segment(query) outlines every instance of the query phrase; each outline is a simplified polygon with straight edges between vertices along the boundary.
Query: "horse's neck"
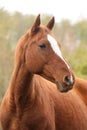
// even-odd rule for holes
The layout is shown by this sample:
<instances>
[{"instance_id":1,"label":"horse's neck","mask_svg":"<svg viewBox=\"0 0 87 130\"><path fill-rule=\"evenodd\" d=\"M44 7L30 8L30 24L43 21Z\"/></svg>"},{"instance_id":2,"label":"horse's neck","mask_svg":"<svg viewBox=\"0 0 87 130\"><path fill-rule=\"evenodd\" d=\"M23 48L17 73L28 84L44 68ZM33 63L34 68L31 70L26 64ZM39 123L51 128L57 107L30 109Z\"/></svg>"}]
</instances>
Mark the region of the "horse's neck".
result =
<instances>
[{"instance_id":1,"label":"horse's neck","mask_svg":"<svg viewBox=\"0 0 87 130\"><path fill-rule=\"evenodd\" d=\"M75 87L75 89L81 97L87 106L87 81L79 78L76 78Z\"/></svg>"},{"instance_id":2,"label":"horse's neck","mask_svg":"<svg viewBox=\"0 0 87 130\"><path fill-rule=\"evenodd\" d=\"M26 102L26 98L30 99L29 98L29 96L30 96L32 92L30 91L32 91L32 87L31 83L32 81L32 77L33 77L31 73L28 72L25 66L25 64L18 64L15 68L14 70L10 84L10 89L11 99L14 100L15 103L19 105L20 105L22 101L23 104L25 100Z\"/></svg>"}]
</instances>

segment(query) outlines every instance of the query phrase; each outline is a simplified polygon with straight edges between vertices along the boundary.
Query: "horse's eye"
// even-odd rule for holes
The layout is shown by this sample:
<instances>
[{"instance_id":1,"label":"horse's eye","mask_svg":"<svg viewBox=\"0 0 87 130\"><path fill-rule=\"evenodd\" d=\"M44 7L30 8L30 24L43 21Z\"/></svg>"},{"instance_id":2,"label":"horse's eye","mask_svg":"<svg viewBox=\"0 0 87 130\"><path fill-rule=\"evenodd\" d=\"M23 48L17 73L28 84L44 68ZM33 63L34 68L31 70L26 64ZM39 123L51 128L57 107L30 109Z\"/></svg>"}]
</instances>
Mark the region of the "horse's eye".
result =
<instances>
[{"instance_id":1,"label":"horse's eye","mask_svg":"<svg viewBox=\"0 0 87 130\"><path fill-rule=\"evenodd\" d=\"M41 48L46 48L46 44L44 43L43 43L38 46Z\"/></svg>"}]
</instances>

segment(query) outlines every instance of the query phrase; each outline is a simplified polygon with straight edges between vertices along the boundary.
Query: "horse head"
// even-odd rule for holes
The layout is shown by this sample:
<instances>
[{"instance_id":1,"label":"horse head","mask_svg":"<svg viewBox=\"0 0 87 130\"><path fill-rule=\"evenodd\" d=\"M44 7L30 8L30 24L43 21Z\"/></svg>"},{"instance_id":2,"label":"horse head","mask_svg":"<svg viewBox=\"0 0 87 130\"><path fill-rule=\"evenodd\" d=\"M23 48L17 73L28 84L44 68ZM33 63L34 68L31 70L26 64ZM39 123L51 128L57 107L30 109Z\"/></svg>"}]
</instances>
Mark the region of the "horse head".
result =
<instances>
[{"instance_id":1,"label":"horse head","mask_svg":"<svg viewBox=\"0 0 87 130\"><path fill-rule=\"evenodd\" d=\"M37 74L43 77L56 84L58 88L61 92L65 92L71 89L72 89L74 82L74 76L69 66L65 60L64 59L61 53L60 49L59 44L55 39L52 32L52 29L54 25L55 20L54 17L51 18L46 26L42 25L40 19L40 15L38 15L33 25L27 32L24 36L25 37L27 37L26 43L24 43L25 48L25 61L26 67L29 72L33 74Z\"/></svg>"}]
</instances>

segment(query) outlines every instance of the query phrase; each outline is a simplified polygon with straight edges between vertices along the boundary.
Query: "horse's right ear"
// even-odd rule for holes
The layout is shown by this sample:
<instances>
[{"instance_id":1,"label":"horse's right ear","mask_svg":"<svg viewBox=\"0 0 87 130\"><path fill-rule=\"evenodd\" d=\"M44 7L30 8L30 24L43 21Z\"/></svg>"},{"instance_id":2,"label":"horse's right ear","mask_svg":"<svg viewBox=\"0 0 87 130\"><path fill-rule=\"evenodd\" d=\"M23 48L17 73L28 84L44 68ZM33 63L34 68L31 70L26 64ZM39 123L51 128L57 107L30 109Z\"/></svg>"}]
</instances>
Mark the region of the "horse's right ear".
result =
<instances>
[{"instance_id":1,"label":"horse's right ear","mask_svg":"<svg viewBox=\"0 0 87 130\"><path fill-rule=\"evenodd\" d=\"M39 28L40 24L40 13L35 20L35 21L31 29L31 33L33 34L37 32Z\"/></svg>"}]
</instances>

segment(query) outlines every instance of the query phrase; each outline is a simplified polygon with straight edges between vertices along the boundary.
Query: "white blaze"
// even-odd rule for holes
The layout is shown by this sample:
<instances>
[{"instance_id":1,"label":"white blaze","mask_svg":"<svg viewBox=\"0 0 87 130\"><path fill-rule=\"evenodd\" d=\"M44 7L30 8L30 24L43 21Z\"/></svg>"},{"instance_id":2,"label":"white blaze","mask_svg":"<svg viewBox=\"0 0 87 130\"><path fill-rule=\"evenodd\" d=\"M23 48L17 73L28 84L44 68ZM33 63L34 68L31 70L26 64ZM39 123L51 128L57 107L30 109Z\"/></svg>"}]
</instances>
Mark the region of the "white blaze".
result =
<instances>
[{"instance_id":1,"label":"white blaze","mask_svg":"<svg viewBox=\"0 0 87 130\"><path fill-rule=\"evenodd\" d=\"M55 53L64 61L68 68L70 68L68 64L66 62L62 56L62 54L56 40L50 35L48 33L47 38L48 40L51 45L52 48Z\"/></svg>"}]
</instances>

